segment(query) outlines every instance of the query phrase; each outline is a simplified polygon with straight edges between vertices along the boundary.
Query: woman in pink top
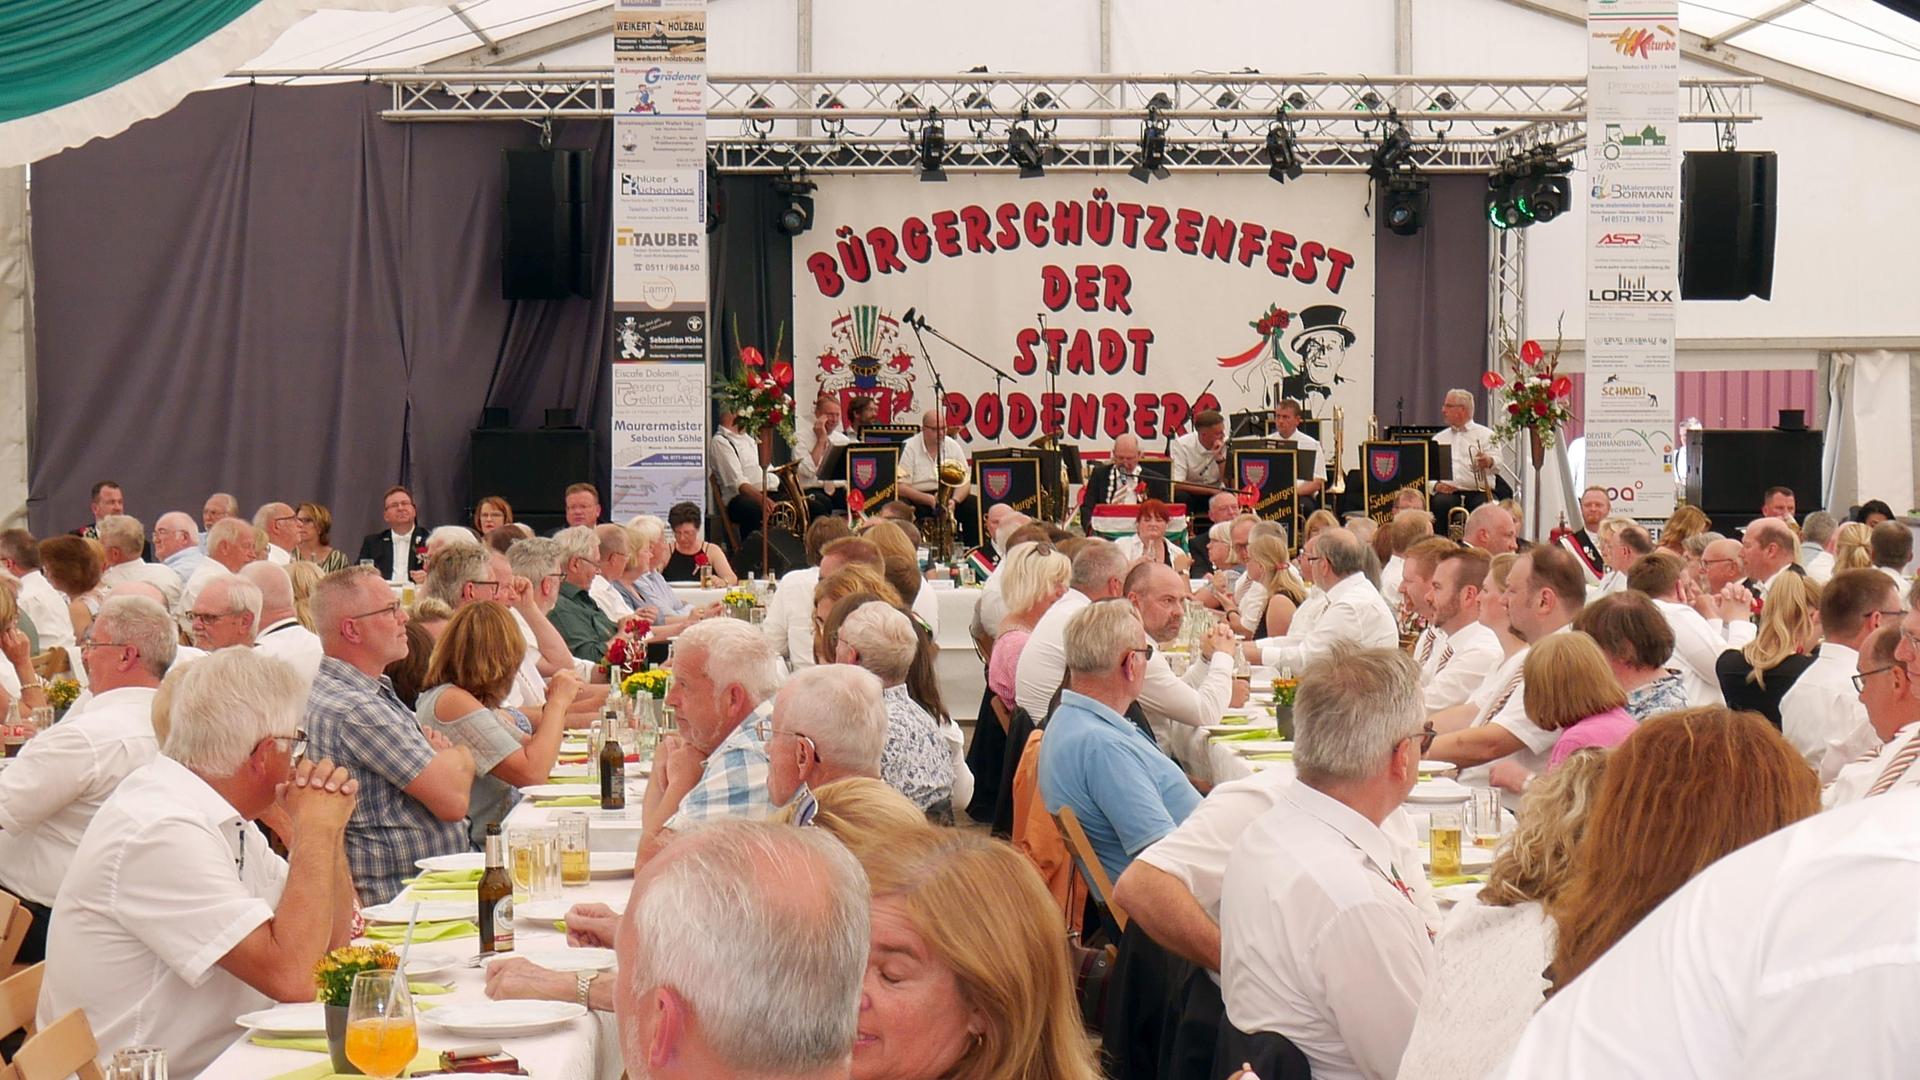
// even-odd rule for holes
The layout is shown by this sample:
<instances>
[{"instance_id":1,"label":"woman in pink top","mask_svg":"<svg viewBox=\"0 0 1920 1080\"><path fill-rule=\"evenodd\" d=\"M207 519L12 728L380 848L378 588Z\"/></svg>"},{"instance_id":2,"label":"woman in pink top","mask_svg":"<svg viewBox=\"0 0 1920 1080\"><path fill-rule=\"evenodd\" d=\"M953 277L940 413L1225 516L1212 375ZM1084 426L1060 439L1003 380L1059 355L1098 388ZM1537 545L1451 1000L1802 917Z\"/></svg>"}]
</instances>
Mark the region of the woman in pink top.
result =
<instances>
[{"instance_id":1,"label":"woman in pink top","mask_svg":"<svg viewBox=\"0 0 1920 1080\"><path fill-rule=\"evenodd\" d=\"M1010 716L1015 706L1015 675L1020 654L1034 626L1067 588L1072 562L1049 543L1031 541L1015 545L1000 566L997 575L1006 613L995 641L988 667L988 685Z\"/></svg>"},{"instance_id":2,"label":"woman in pink top","mask_svg":"<svg viewBox=\"0 0 1920 1080\"><path fill-rule=\"evenodd\" d=\"M1626 710L1627 695L1614 676L1604 654L1592 638L1576 630L1549 635L1533 645L1524 664L1525 708L1529 719L1543 730L1561 732L1547 762L1549 773L1571 754L1583 749L1615 747L1635 730L1635 722Z\"/></svg>"}]
</instances>

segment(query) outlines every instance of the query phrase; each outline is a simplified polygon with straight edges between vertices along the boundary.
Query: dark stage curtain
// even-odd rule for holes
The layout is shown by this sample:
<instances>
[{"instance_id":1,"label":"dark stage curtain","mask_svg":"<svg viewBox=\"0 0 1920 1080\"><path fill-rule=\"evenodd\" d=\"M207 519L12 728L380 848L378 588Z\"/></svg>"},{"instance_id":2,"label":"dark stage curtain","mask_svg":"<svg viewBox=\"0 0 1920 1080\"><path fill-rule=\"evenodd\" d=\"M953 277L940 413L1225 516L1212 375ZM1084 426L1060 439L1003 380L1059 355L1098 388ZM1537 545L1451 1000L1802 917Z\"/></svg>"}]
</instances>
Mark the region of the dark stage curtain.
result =
<instances>
[{"instance_id":1,"label":"dark stage curtain","mask_svg":"<svg viewBox=\"0 0 1920 1080\"><path fill-rule=\"evenodd\" d=\"M1398 236L1380 224L1376 230L1375 365L1375 411L1384 429L1402 415L1409 424L1440 424L1440 406L1448 388L1470 389L1479 401L1476 417L1486 423L1485 392L1480 383L1486 355L1488 231L1482 204L1487 181L1481 176L1442 175L1431 178L1429 210L1423 230L1411 237ZM1365 436L1364 418L1356 429L1349 418L1349 444Z\"/></svg>"}]
</instances>

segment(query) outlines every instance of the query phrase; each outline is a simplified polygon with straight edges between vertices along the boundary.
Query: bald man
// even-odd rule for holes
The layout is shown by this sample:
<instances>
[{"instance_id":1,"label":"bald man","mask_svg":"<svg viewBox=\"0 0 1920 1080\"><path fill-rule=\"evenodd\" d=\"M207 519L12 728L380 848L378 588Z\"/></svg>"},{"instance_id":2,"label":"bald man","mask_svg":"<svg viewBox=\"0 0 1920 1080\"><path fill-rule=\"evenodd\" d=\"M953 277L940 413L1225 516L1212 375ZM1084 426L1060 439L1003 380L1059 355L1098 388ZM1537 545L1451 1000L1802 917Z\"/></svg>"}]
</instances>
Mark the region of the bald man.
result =
<instances>
[{"instance_id":1,"label":"bald man","mask_svg":"<svg viewBox=\"0 0 1920 1080\"><path fill-rule=\"evenodd\" d=\"M948 433L937 410L928 410L921 416L921 434L902 443L897 472L897 493L901 499L913 506L917 520L931 520L938 484L938 474L941 461L958 461L964 468L970 458L958 439ZM954 492L952 500L953 512L968 547L979 543L969 479L963 479Z\"/></svg>"},{"instance_id":2,"label":"bald man","mask_svg":"<svg viewBox=\"0 0 1920 1080\"><path fill-rule=\"evenodd\" d=\"M1799 540L1781 518L1763 517L1752 521L1743 533L1740 552L1741 565L1746 575L1745 586L1758 598L1764 599L1768 589L1780 573L1790 570L1796 573L1805 573L1794 560Z\"/></svg>"},{"instance_id":3,"label":"bald man","mask_svg":"<svg viewBox=\"0 0 1920 1080\"><path fill-rule=\"evenodd\" d=\"M1517 551L1517 524L1512 515L1497 503L1487 502L1482 504L1472 511L1465 524L1463 538L1467 546L1479 549L1493 556Z\"/></svg>"},{"instance_id":4,"label":"bald man","mask_svg":"<svg viewBox=\"0 0 1920 1080\"><path fill-rule=\"evenodd\" d=\"M1129 432L1115 439L1109 461L1094 468L1088 476L1080 509L1080 521L1083 532L1092 536L1091 515L1096 506L1103 504L1137 504L1143 500L1140 490L1143 479L1140 469L1141 447L1137 438Z\"/></svg>"}]
</instances>

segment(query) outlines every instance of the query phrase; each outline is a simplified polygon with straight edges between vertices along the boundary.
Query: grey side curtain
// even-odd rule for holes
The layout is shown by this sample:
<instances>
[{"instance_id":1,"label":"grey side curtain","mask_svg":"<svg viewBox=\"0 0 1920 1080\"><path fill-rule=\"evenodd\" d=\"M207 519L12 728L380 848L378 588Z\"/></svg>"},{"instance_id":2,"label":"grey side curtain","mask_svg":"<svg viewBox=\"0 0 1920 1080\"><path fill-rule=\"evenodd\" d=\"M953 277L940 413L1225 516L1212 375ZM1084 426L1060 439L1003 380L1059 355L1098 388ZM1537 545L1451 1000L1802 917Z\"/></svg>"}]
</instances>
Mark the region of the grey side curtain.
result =
<instances>
[{"instance_id":1,"label":"grey side curtain","mask_svg":"<svg viewBox=\"0 0 1920 1080\"><path fill-rule=\"evenodd\" d=\"M1381 225L1376 229L1375 368L1375 409L1383 428L1402 416L1408 424L1441 424L1440 407L1447 389L1464 388L1476 394L1478 418L1487 423L1486 394L1479 381L1486 364L1488 226L1481 208L1487 181L1482 176L1432 176L1425 228L1412 237L1397 236Z\"/></svg>"},{"instance_id":2,"label":"grey side curtain","mask_svg":"<svg viewBox=\"0 0 1920 1080\"><path fill-rule=\"evenodd\" d=\"M350 551L379 523L379 494L390 483L410 483L430 524L468 520L467 434L486 405L508 406L516 427L538 426L546 407L570 407L606 446L609 253L602 189L591 212L593 296L513 303L500 297L502 148L537 146L538 130L524 123L398 124L379 119L390 92L372 84L314 87L247 86L194 94L171 113L35 165L32 194L37 312L37 418L30 479L31 526L41 535L83 524L91 482L111 478L126 487L129 512L148 522L171 508L195 513L212 490L232 491L248 510L269 499L321 502L335 515L333 543ZM593 148L598 189L611 162L610 124L582 121L555 125L555 146ZM591 478L605 484L604 455Z\"/></svg>"}]
</instances>

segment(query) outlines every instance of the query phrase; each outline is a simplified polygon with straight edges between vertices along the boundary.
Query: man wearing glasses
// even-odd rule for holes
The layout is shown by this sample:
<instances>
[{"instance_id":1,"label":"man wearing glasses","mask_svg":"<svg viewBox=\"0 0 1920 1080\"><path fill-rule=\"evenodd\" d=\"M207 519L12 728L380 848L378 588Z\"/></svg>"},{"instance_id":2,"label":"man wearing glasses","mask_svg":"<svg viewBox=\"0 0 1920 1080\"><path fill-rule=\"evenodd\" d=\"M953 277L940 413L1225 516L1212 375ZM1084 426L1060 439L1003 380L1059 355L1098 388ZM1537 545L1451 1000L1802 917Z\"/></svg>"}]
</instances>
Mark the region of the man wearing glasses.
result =
<instances>
[{"instance_id":1,"label":"man wearing glasses","mask_svg":"<svg viewBox=\"0 0 1920 1080\"><path fill-rule=\"evenodd\" d=\"M1869 715L1853 683L1865 643L1883 625L1896 625L1906 614L1897 590L1887 577L1874 569L1855 569L1837 572L1821 592L1819 614L1824 637L1817 656L1781 698L1782 733L1820 774L1822 781L1831 781L1846 764L1883 742L1869 723Z\"/></svg>"},{"instance_id":2,"label":"man wearing glasses","mask_svg":"<svg viewBox=\"0 0 1920 1080\"><path fill-rule=\"evenodd\" d=\"M604 659L607 643L618 629L593 600L590 591L593 581L601 572L599 540L592 527L574 525L553 536L561 551L560 571L563 576L556 601L549 614L550 621L560 633L572 655L595 663Z\"/></svg>"},{"instance_id":3,"label":"man wearing glasses","mask_svg":"<svg viewBox=\"0 0 1920 1080\"><path fill-rule=\"evenodd\" d=\"M114 597L106 601L79 650L93 696L83 709L78 707L59 723L29 739L12 765L0 773L0 887L20 898L34 916L17 962L31 964L43 959L50 908L90 820L127 774L152 760L158 752L150 711L160 680L174 660L176 638L172 618L159 603L144 597Z\"/></svg>"},{"instance_id":4,"label":"man wearing glasses","mask_svg":"<svg viewBox=\"0 0 1920 1080\"><path fill-rule=\"evenodd\" d=\"M390 586L374 568L354 566L327 574L313 590L310 609L325 652L307 703L306 724L315 758L330 760L348 768L361 785L359 801L346 828L345 848L354 883L363 905L393 900L404 879L413 875L417 859L469 850L466 816L476 764L470 752L438 734L424 734L383 673L388 664L407 656L406 615Z\"/></svg>"},{"instance_id":5,"label":"man wearing glasses","mask_svg":"<svg viewBox=\"0 0 1920 1080\"><path fill-rule=\"evenodd\" d=\"M258 588L237 574L215 577L204 585L194 600L189 614L195 646L208 652L235 646L247 647L254 644L263 599Z\"/></svg>"},{"instance_id":6,"label":"man wearing glasses","mask_svg":"<svg viewBox=\"0 0 1920 1080\"><path fill-rule=\"evenodd\" d=\"M767 786L772 806L785 807L805 788L811 790L839 780L856 777L879 778L888 725L880 680L869 671L849 663L812 666L792 676L775 696L771 716L747 721L757 725L769 759Z\"/></svg>"},{"instance_id":7,"label":"man wearing glasses","mask_svg":"<svg viewBox=\"0 0 1920 1080\"><path fill-rule=\"evenodd\" d=\"M285 566L294 560L293 552L299 541L298 516L292 507L282 502L270 502L259 508L254 517L254 526L267 534L269 544L266 554L266 560L276 565Z\"/></svg>"},{"instance_id":8,"label":"man wearing glasses","mask_svg":"<svg viewBox=\"0 0 1920 1080\"><path fill-rule=\"evenodd\" d=\"M1920 754L1920 697L1915 694L1916 684L1907 667L1897 656L1902 642L1902 628L1890 623L1872 633L1860 651L1857 672L1850 681L1867 713L1878 747L1876 752L1847 764L1822 792L1823 807L1830 808L1920 783L1920 771L1911 767Z\"/></svg>"}]
</instances>

